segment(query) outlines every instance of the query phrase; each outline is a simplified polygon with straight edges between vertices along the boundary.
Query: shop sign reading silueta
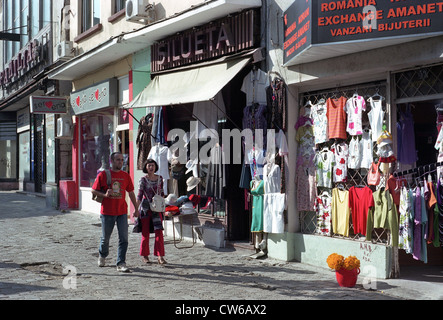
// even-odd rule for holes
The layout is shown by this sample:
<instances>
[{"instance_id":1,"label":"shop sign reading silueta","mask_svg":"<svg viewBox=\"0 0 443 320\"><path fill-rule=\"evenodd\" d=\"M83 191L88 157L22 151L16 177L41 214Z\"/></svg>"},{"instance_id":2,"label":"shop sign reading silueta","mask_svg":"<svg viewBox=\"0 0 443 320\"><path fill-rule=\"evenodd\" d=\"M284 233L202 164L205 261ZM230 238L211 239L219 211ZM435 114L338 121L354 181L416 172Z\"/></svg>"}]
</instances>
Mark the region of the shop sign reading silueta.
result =
<instances>
[{"instance_id":1,"label":"shop sign reading silueta","mask_svg":"<svg viewBox=\"0 0 443 320\"><path fill-rule=\"evenodd\" d=\"M67 112L67 97L61 97L39 96L30 96L30 112L34 114L63 114Z\"/></svg>"},{"instance_id":2,"label":"shop sign reading silueta","mask_svg":"<svg viewBox=\"0 0 443 320\"><path fill-rule=\"evenodd\" d=\"M104 108L117 106L117 79L113 78L105 81L74 92L70 96L70 104L74 113L76 115Z\"/></svg>"},{"instance_id":3,"label":"shop sign reading silueta","mask_svg":"<svg viewBox=\"0 0 443 320\"><path fill-rule=\"evenodd\" d=\"M184 31L155 43L151 49L151 72L153 73L215 58L234 53L250 48L254 47L257 41L256 28L254 27L255 21L259 21L255 17L256 13L252 10L248 10L237 15L226 17L203 26Z\"/></svg>"}]
</instances>

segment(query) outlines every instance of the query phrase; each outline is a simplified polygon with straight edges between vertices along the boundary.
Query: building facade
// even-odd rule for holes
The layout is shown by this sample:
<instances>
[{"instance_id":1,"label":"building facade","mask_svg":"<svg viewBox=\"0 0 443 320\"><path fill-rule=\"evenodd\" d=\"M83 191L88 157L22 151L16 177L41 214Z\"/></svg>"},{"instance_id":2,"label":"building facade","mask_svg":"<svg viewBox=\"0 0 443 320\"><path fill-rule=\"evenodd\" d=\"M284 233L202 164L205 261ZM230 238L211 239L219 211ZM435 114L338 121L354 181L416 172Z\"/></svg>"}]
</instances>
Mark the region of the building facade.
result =
<instances>
[{"instance_id":1,"label":"building facade","mask_svg":"<svg viewBox=\"0 0 443 320\"><path fill-rule=\"evenodd\" d=\"M304 129L293 125L309 116L315 125L322 113L339 101L362 101L366 108L361 115L362 125L372 132L372 155L369 162L379 163L380 182L371 185L368 181L369 167L347 163L345 178L335 177L336 171L331 171L332 184L325 187L315 165L319 156L328 154L329 149L337 158L337 150L344 147L347 154L346 161L353 161L351 157L363 153L356 142L365 139L365 132L346 131L343 136L338 137L329 130L329 138L311 143L309 149L314 160L305 172L294 170L290 172L291 187L288 208L287 234L270 237L269 250L287 260L293 259L325 267L328 255L334 252L347 256L354 255L362 261L362 274L378 278L397 277L404 265L442 265L440 243L433 237L422 243L415 244L414 251L404 231L416 236L415 231L402 220L407 209L400 207L400 191L413 190L424 185L419 180L426 176L436 189L438 178L435 172L440 164L437 140L439 125L439 112L442 101L442 7L431 1L408 1L383 3L372 1L267 1L267 12L271 12L269 25L276 27L268 29L268 68L282 75L289 88L289 124L288 141L292 164L297 168L300 150L306 150L305 140L300 138ZM381 228L363 230L359 225L366 217L344 210L324 209L330 205L334 206L334 194L351 196L357 190L369 190L375 195L377 191L389 190L397 209L396 224L380 223ZM380 135L372 117L376 111L380 114ZM333 222L347 217L344 232ZM302 191L312 185L316 189L311 195ZM383 146L389 146L389 153L383 154ZM332 221L326 218L325 212L332 214ZM430 222L436 216L432 213L428 213ZM410 122L405 130L406 116ZM387 140L379 139L384 133ZM431 226L428 233L435 233ZM362 108L355 104L355 110ZM379 205L376 200L373 209ZM280 250L274 250L283 243ZM317 131L316 139L321 136ZM307 197L297 196L302 193Z\"/></svg>"}]
</instances>

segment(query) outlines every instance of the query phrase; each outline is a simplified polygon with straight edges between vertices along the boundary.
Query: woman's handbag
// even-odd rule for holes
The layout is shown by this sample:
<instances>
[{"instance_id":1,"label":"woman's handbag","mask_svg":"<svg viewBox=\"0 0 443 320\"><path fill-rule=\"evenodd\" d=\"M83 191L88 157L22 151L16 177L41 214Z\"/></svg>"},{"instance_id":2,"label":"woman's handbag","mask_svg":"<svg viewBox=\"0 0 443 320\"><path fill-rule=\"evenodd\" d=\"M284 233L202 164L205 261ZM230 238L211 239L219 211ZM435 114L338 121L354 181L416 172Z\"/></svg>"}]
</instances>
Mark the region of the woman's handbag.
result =
<instances>
[{"instance_id":1,"label":"woman's handbag","mask_svg":"<svg viewBox=\"0 0 443 320\"><path fill-rule=\"evenodd\" d=\"M379 161L376 165L373 161L368 172L367 179L368 185L373 185L375 186L379 184L380 182L380 177L379 166L380 162Z\"/></svg>"},{"instance_id":2,"label":"woman's handbag","mask_svg":"<svg viewBox=\"0 0 443 320\"><path fill-rule=\"evenodd\" d=\"M151 211L156 212L164 212L166 207L165 198L163 197L159 194L151 187L155 194L149 204L150 206ZM160 177L158 179L157 190L157 192L160 184Z\"/></svg>"},{"instance_id":3,"label":"woman's handbag","mask_svg":"<svg viewBox=\"0 0 443 320\"><path fill-rule=\"evenodd\" d=\"M152 198L152 200L150 203L150 207L151 211L156 212L164 212L166 207L165 200L163 197L157 194Z\"/></svg>"}]
</instances>

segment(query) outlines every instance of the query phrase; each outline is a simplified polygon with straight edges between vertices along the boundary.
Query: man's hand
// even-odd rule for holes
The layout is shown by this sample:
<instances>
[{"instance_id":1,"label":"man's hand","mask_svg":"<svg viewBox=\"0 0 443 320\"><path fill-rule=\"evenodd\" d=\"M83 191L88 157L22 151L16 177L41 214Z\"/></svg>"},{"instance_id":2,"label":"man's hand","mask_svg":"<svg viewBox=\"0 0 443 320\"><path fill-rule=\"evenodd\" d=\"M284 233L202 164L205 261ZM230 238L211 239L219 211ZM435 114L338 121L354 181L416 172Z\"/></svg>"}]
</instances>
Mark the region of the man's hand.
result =
<instances>
[{"instance_id":1,"label":"man's hand","mask_svg":"<svg viewBox=\"0 0 443 320\"><path fill-rule=\"evenodd\" d=\"M106 194L105 192L105 197L110 198L113 194L113 190L111 189L107 189Z\"/></svg>"}]
</instances>

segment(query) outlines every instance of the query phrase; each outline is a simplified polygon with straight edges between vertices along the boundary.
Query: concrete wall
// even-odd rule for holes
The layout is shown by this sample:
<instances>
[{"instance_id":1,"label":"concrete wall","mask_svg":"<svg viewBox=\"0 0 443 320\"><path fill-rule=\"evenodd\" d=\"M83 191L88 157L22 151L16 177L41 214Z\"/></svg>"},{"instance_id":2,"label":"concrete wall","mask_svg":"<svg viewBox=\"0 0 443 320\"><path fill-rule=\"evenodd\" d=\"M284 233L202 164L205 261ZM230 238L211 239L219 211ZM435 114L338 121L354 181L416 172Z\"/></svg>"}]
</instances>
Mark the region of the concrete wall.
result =
<instances>
[{"instance_id":1,"label":"concrete wall","mask_svg":"<svg viewBox=\"0 0 443 320\"><path fill-rule=\"evenodd\" d=\"M123 33L129 32L142 27L145 25L126 21L125 15L111 23L107 20L114 14L113 9L113 5L114 1L102 0L101 3L101 10L100 14L102 29L96 32L91 36L75 43L77 54L83 53L97 46L97 44L105 42L112 36L116 36ZM161 0L157 1L150 1L155 3L155 8L157 19L159 20L170 17L193 6L205 2L202 0L182 0L178 1L170 0ZM81 33L81 0L71 0L69 8L69 30L71 42Z\"/></svg>"}]
</instances>

